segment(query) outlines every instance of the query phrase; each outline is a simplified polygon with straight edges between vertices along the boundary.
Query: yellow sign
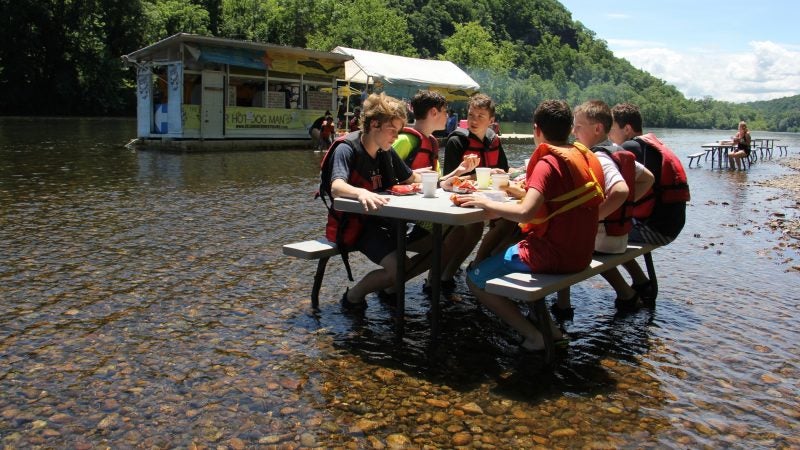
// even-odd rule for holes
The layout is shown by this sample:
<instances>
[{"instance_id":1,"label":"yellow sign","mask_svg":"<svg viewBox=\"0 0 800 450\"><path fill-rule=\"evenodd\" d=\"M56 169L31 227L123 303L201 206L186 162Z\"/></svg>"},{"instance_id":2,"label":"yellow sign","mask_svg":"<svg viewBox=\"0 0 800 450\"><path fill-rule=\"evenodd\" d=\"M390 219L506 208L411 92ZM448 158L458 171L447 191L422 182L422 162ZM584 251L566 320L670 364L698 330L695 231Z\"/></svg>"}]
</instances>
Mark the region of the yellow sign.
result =
<instances>
[{"instance_id":1,"label":"yellow sign","mask_svg":"<svg viewBox=\"0 0 800 450\"><path fill-rule=\"evenodd\" d=\"M325 112L314 110L286 109L245 107L226 107L225 122L226 129L276 129L293 130L306 129L319 117Z\"/></svg>"},{"instance_id":2,"label":"yellow sign","mask_svg":"<svg viewBox=\"0 0 800 450\"><path fill-rule=\"evenodd\" d=\"M190 130L199 131L200 129L200 105L186 104L182 104L182 127L184 131Z\"/></svg>"}]
</instances>

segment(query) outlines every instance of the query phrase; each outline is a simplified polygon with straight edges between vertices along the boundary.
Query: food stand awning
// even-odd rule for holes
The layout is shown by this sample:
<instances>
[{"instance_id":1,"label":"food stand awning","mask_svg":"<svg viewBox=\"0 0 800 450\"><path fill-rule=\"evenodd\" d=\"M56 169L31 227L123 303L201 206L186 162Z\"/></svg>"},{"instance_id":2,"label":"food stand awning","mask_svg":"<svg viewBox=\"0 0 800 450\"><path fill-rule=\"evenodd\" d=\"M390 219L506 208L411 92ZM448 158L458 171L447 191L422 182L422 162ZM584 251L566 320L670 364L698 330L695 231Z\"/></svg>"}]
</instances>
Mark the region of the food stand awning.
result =
<instances>
[{"instance_id":1,"label":"food stand awning","mask_svg":"<svg viewBox=\"0 0 800 450\"><path fill-rule=\"evenodd\" d=\"M332 52L350 56L354 59L345 62L345 81L351 83L372 84L379 80L384 86L384 90L393 95L398 91L407 91L411 92L421 88L435 90L443 94L450 100L465 99L480 88L479 84L452 62L443 60L432 60L407 57L350 48L340 46L335 48ZM400 95L408 98L412 95Z\"/></svg>"}]
</instances>

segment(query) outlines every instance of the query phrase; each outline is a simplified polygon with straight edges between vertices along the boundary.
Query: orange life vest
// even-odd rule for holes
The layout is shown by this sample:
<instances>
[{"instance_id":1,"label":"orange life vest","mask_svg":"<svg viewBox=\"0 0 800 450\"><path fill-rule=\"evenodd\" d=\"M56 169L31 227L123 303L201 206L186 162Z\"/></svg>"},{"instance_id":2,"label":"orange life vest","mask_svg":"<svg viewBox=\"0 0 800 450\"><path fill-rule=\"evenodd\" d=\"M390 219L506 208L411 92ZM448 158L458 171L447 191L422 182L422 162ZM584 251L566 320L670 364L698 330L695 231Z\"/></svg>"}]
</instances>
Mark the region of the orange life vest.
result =
<instances>
[{"instance_id":1,"label":"orange life vest","mask_svg":"<svg viewBox=\"0 0 800 450\"><path fill-rule=\"evenodd\" d=\"M577 207L597 207L604 199L604 179L602 166L593 153L577 141L573 145L575 152L547 144L541 144L536 148L531 157L528 165L526 178L530 176L537 162L547 155L553 155L566 162L574 187L571 191L550 199L546 199L531 222L519 225L525 233L533 233L538 237L544 236L547 230L551 218Z\"/></svg>"}]
</instances>

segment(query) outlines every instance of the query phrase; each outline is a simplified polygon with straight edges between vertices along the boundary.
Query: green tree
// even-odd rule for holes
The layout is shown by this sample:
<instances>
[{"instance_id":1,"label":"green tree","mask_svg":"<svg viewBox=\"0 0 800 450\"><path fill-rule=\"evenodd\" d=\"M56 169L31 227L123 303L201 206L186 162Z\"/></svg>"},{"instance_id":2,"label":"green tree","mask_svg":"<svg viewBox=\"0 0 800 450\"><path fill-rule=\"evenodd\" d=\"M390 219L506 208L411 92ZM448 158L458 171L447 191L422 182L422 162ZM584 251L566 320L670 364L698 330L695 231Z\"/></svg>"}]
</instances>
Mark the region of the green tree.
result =
<instances>
[{"instance_id":1,"label":"green tree","mask_svg":"<svg viewBox=\"0 0 800 450\"><path fill-rule=\"evenodd\" d=\"M145 21L143 25L145 42L152 43L180 32L206 35L210 34L209 28L210 20L208 12L200 5L194 4L186 0L144 0L143 9Z\"/></svg>"},{"instance_id":2,"label":"green tree","mask_svg":"<svg viewBox=\"0 0 800 450\"><path fill-rule=\"evenodd\" d=\"M334 3L330 8L331 12L325 25L310 34L307 43L308 47L319 50L329 51L338 46L342 46L406 56L417 56L412 45L405 16L395 9L391 8L385 0L351 0Z\"/></svg>"}]
</instances>

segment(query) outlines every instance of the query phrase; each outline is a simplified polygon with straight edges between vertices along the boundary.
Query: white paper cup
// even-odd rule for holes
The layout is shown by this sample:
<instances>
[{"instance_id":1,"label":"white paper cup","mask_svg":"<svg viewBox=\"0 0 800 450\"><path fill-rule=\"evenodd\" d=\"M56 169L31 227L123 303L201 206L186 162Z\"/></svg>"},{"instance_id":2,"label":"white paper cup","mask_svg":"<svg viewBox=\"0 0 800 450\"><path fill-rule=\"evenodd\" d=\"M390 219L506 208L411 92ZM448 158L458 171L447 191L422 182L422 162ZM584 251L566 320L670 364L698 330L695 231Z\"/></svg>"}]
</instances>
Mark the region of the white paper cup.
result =
<instances>
[{"instance_id":1,"label":"white paper cup","mask_svg":"<svg viewBox=\"0 0 800 450\"><path fill-rule=\"evenodd\" d=\"M428 198L434 198L436 193L437 187L438 177L438 173L434 172L423 172L422 175L422 187L423 197Z\"/></svg>"},{"instance_id":2,"label":"white paper cup","mask_svg":"<svg viewBox=\"0 0 800 450\"><path fill-rule=\"evenodd\" d=\"M478 189L488 189L490 181L490 176L491 168L483 167L479 167L475 169L477 181Z\"/></svg>"},{"instance_id":3,"label":"white paper cup","mask_svg":"<svg viewBox=\"0 0 800 450\"><path fill-rule=\"evenodd\" d=\"M493 189L498 190L502 190L502 188L509 185L509 180L510 178L508 174L496 173L491 174L491 180Z\"/></svg>"}]
</instances>

